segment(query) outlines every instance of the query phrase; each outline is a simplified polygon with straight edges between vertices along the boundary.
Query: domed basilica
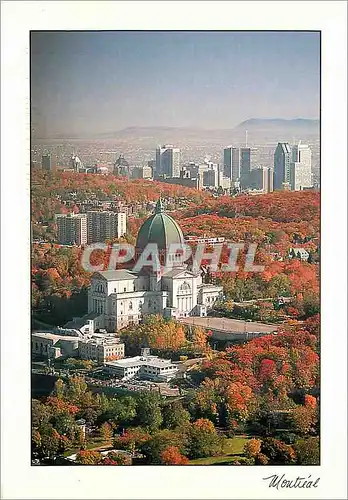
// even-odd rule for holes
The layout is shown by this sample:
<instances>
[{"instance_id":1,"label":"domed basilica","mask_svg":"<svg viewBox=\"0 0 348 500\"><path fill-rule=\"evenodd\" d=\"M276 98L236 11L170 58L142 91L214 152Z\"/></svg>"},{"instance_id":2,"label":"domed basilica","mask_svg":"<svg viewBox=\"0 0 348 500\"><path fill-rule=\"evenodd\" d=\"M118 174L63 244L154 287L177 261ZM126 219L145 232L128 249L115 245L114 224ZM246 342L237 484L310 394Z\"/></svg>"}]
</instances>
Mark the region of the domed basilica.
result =
<instances>
[{"instance_id":1,"label":"domed basilica","mask_svg":"<svg viewBox=\"0 0 348 500\"><path fill-rule=\"evenodd\" d=\"M222 287L211 284L202 284L201 272L193 272L186 264L182 264L180 256L172 248L177 248L184 243L183 233L177 222L165 212L161 200L156 203L155 213L144 222L139 231L136 243L135 254L137 260L149 243L157 244L161 270L157 271L144 267L138 272L123 269L97 272L92 275L88 298L88 328L90 332L102 327L111 333L130 324L138 324L142 319L144 315L155 314L160 314L166 317L179 318L190 316L206 316L207 311L222 294ZM172 265L170 271L163 266L167 261Z\"/></svg>"}]
</instances>

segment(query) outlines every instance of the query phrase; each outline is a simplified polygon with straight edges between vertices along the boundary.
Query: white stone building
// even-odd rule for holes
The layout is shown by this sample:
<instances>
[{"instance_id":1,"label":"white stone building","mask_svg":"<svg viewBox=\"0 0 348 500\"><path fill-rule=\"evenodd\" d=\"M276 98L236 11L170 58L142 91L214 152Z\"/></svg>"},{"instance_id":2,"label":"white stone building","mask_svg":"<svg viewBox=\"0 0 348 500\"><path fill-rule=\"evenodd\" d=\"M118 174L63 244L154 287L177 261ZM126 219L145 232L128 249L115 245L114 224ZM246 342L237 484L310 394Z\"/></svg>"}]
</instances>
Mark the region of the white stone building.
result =
<instances>
[{"instance_id":1,"label":"white stone building","mask_svg":"<svg viewBox=\"0 0 348 500\"><path fill-rule=\"evenodd\" d=\"M139 272L128 270L116 270L95 272L92 276L88 296L88 309L89 333L93 333L96 328L104 328L110 332L114 332L130 324L138 324L144 315L155 314L160 314L166 317L181 318L191 316L206 316L207 311L222 294L222 287L210 284L203 284L200 271L194 272L185 265L175 262L176 255L167 254L171 244L184 244L184 237L178 224L168 215L164 212L161 201L156 204L155 214L145 221L139 231L136 246L136 255L139 256L148 243L157 243L159 256L162 266L168 256L173 262L173 268L168 271L161 267L161 271L155 272L144 269Z\"/></svg>"},{"instance_id":2,"label":"white stone building","mask_svg":"<svg viewBox=\"0 0 348 500\"><path fill-rule=\"evenodd\" d=\"M160 357L148 355L150 356L137 356L115 361L105 362L104 369L107 373L123 380L128 380L135 377L140 378L157 381L167 381L175 377L178 371L178 366L172 363L171 360L159 358Z\"/></svg>"},{"instance_id":3,"label":"white stone building","mask_svg":"<svg viewBox=\"0 0 348 500\"><path fill-rule=\"evenodd\" d=\"M118 337L101 334L94 334L80 339L78 343L79 355L80 358L88 360L94 360L101 364L108 360L119 358L123 358L125 353L125 347L124 343L121 343Z\"/></svg>"},{"instance_id":4,"label":"white stone building","mask_svg":"<svg viewBox=\"0 0 348 500\"><path fill-rule=\"evenodd\" d=\"M78 355L78 345L80 338L66 335L59 335L48 332L32 332L32 354L37 356L50 358L54 359L60 357L72 357Z\"/></svg>"}]
</instances>

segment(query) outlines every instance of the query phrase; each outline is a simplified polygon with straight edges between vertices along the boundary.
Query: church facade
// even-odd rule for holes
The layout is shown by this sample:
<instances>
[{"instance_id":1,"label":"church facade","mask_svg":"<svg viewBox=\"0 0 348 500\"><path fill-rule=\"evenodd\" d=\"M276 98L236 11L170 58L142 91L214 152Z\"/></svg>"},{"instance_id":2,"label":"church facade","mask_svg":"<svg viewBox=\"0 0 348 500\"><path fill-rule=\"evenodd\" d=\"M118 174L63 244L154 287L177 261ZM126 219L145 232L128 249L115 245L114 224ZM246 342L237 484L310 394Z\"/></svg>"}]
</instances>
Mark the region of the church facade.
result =
<instances>
[{"instance_id":1,"label":"church facade","mask_svg":"<svg viewBox=\"0 0 348 500\"><path fill-rule=\"evenodd\" d=\"M185 264L175 262L176 255L167 255L173 244L184 245L184 238L180 227L172 217L165 213L161 201L156 204L155 213L144 222L138 233L135 253L137 258L149 243L155 243L158 248L159 259L162 265L160 271L155 271L143 269L138 272L123 269L118 270L95 272L92 276L88 296L88 313L90 329L103 328L110 332L116 331L130 324L138 324L146 314L160 314L165 317L178 319L189 316L206 316L207 312L222 295L222 287L202 282L201 272L194 272ZM166 270L163 265L167 258L173 263L171 270Z\"/></svg>"}]
</instances>

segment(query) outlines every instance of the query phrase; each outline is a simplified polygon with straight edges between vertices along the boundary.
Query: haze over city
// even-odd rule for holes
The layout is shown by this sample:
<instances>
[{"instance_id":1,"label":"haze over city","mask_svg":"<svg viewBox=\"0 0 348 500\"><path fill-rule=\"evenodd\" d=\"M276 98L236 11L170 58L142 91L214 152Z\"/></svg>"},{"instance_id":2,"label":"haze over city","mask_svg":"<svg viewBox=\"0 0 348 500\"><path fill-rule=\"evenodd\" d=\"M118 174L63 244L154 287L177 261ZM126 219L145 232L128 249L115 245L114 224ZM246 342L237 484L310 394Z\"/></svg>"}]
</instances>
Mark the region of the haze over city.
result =
<instances>
[{"instance_id":1,"label":"haze over city","mask_svg":"<svg viewBox=\"0 0 348 500\"><path fill-rule=\"evenodd\" d=\"M315 465L320 465L319 378L320 280L320 170L319 75L320 33L258 32L69 32L32 34L31 242L32 310L31 354L32 368L32 465Z\"/></svg>"},{"instance_id":2,"label":"haze over city","mask_svg":"<svg viewBox=\"0 0 348 500\"><path fill-rule=\"evenodd\" d=\"M229 129L250 118L319 119L320 51L320 34L316 32L116 32L33 32L31 38L31 90L33 138L92 137L130 127L179 127L207 129Z\"/></svg>"}]
</instances>

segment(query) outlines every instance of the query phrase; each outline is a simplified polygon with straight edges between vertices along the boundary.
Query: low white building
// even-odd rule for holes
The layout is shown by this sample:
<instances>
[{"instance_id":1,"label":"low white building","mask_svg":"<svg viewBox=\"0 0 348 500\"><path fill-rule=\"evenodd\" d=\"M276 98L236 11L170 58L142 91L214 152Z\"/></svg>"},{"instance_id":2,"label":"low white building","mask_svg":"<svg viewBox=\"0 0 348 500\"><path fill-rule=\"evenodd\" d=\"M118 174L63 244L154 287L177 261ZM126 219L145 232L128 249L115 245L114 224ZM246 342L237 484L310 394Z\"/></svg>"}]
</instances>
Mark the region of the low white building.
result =
<instances>
[{"instance_id":1,"label":"low white building","mask_svg":"<svg viewBox=\"0 0 348 500\"><path fill-rule=\"evenodd\" d=\"M136 377L157 381L167 381L175 377L178 371L177 365L173 364L171 360L164 359L154 356L148 355L150 356L137 356L115 361L106 362L103 369L109 374L121 379L126 380Z\"/></svg>"},{"instance_id":2,"label":"low white building","mask_svg":"<svg viewBox=\"0 0 348 500\"><path fill-rule=\"evenodd\" d=\"M78 345L80 338L66 335L57 335L53 333L39 332L32 332L32 354L35 355L49 358L68 357L78 356Z\"/></svg>"},{"instance_id":3,"label":"low white building","mask_svg":"<svg viewBox=\"0 0 348 500\"><path fill-rule=\"evenodd\" d=\"M302 261L307 261L309 257L309 255L308 251L303 248L291 248L290 251L290 255L294 253L295 255L295 257L299 257Z\"/></svg>"},{"instance_id":4,"label":"low white building","mask_svg":"<svg viewBox=\"0 0 348 500\"><path fill-rule=\"evenodd\" d=\"M119 338L112 335L95 334L88 336L86 336L79 341L78 345L80 358L88 360L94 360L101 364L102 364L106 361L114 359L123 358L125 351L125 347L124 343L121 343Z\"/></svg>"}]
</instances>

